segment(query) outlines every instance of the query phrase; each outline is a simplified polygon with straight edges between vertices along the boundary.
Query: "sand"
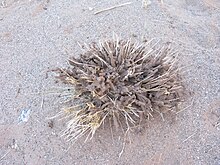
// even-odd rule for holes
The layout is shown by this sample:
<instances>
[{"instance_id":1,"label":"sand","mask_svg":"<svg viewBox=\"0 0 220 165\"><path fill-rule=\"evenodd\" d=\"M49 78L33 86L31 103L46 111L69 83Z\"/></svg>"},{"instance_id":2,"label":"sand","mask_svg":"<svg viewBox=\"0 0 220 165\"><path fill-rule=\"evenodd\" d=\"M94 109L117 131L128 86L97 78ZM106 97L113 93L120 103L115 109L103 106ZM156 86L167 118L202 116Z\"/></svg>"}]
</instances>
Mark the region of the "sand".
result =
<instances>
[{"instance_id":1,"label":"sand","mask_svg":"<svg viewBox=\"0 0 220 165\"><path fill-rule=\"evenodd\" d=\"M220 0L162 0L151 0L150 4L143 8L141 0L131 0L131 4L116 8L94 15L95 12L117 5L129 2L130 1L108 0L101 1L95 0L88 1L84 0L79 1L39 0L1 0L0 9L0 69L1 73L0 86L0 165L19 165L23 164L30 165L60 165L87 164L140 165L186 165L190 164L199 165L220 165L220 53ZM45 94L55 89L53 87L65 87L55 82L54 74L49 70L59 67L66 67L68 57L80 55L81 50L77 43L88 43L104 38L111 38L114 31L124 39L131 38L140 42L153 38L160 39L162 43L171 42L174 48L180 52L178 64L186 69L182 76L187 89L191 94L181 106L182 111L176 115L164 116L165 122L158 116L148 122L145 129L130 133L130 139L124 140L123 133L114 133L113 138L108 129L98 131L92 140L86 143L82 140L73 145L59 136L59 132L65 127L63 121L51 120L46 119L59 112L61 99L55 94ZM124 151L119 159L119 155L123 148L125 143Z\"/></svg>"}]
</instances>

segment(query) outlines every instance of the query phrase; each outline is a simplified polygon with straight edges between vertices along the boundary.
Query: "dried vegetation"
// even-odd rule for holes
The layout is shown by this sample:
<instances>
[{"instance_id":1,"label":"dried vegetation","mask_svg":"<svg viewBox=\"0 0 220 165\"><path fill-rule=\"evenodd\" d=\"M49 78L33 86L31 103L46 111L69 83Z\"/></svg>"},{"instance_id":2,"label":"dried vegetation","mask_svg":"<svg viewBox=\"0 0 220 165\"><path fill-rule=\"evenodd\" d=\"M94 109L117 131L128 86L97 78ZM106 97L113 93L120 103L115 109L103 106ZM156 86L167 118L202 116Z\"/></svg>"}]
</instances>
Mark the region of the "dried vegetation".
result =
<instances>
[{"instance_id":1,"label":"dried vegetation","mask_svg":"<svg viewBox=\"0 0 220 165\"><path fill-rule=\"evenodd\" d=\"M113 40L109 40L97 43L93 43L88 46L84 46L84 53L78 58L71 57L69 60L70 67L66 69L57 69L59 74L58 78L63 82L74 88L73 96L70 98L71 106L65 108L62 112L68 120L66 129L63 131L63 135L69 140L74 141L85 135L86 139L92 138L98 128L107 121L115 129L130 129L145 122L156 114L160 114L163 118L163 114L169 111L176 112L178 104L182 101L183 87L178 73L179 71L176 62L176 53L167 45L161 46L153 40L140 44L127 40L119 40L117 36Z\"/></svg>"}]
</instances>

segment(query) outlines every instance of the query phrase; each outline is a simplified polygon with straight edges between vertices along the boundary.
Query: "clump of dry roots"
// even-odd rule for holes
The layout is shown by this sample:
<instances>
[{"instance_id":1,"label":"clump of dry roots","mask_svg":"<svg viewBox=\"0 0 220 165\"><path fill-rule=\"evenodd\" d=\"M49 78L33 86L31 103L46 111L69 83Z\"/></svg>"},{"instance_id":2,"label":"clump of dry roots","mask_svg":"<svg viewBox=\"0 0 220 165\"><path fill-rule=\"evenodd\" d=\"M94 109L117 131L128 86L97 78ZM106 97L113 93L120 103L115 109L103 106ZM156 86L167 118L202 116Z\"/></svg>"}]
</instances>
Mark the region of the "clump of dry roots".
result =
<instances>
[{"instance_id":1,"label":"clump of dry roots","mask_svg":"<svg viewBox=\"0 0 220 165\"><path fill-rule=\"evenodd\" d=\"M71 57L69 60L70 67L66 69L58 69L59 73L58 78L70 86L74 87L74 95L71 99L74 105L64 109L63 113L68 117L67 127L63 133L68 140L76 140L84 135L88 138L92 138L97 129L108 119L114 128L120 128L124 129L136 126L145 121L157 113L163 114L169 111L175 111L178 104L181 100L183 89L178 73L179 71L176 64L175 52L166 44L162 47L154 43L154 40L141 44L135 43L130 40L120 40L117 38L115 39L92 44L83 48L86 51L77 58Z\"/></svg>"}]
</instances>

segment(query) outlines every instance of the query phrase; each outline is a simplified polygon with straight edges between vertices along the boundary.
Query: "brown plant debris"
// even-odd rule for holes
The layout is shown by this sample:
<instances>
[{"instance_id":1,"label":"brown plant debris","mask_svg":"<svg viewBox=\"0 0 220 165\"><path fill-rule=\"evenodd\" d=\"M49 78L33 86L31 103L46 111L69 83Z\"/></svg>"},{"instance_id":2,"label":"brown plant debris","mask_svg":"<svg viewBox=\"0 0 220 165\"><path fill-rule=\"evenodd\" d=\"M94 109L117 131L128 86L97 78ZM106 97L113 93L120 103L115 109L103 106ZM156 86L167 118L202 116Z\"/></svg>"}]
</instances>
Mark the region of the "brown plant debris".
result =
<instances>
[{"instance_id":1,"label":"brown plant debris","mask_svg":"<svg viewBox=\"0 0 220 165\"><path fill-rule=\"evenodd\" d=\"M176 63L177 53L172 50L169 45L159 46L158 41L155 45L154 39L146 43L140 44L127 40L119 40L117 36L114 40L109 40L97 43L93 43L83 48L86 51L77 58L71 57L69 60L70 67L66 69L58 69L59 74L58 78L63 82L74 88L73 96L70 100L73 104L61 112L68 118L67 128L63 131L63 135L69 140L74 141L84 135L88 138L92 138L97 129L106 121L110 121L110 126L115 128L130 129L144 122L158 112L163 118L163 114L169 111L177 112L177 106L182 100L183 88L179 74L179 70Z\"/></svg>"}]
</instances>

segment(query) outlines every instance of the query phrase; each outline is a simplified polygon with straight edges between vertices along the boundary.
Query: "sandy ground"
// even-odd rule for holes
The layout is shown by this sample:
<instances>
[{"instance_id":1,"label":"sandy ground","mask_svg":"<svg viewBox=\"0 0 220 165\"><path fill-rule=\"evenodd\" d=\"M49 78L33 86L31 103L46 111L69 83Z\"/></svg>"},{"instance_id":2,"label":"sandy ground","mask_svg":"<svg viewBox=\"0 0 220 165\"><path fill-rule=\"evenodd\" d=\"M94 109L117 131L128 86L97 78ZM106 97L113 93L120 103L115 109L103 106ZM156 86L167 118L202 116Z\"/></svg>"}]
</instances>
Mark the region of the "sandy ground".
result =
<instances>
[{"instance_id":1,"label":"sandy ground","mask_svg":"<svg viewBox=\"0 0 220 165\"><path fill-rule=\"evenodd\" d=\"M0 165L57 165L90 164L135 165L220 165L220 0L214 0L151 0L151 4L143 9L141 0L131 0L132 4L94 15L98 10L128 1L106 0L101 1L95 0L88 1L84 0L69 0L65 1L55 0L0 0L0 48L0 69L1 73L0 86ZM77 42L84 42L88 43L106 37L112 37L113 31L125 38L133 38L140 41L151 38L158 38L164 42L171 41L174 47L180 51L179 64L187 68L183 75L185 84L192 95L182 106L183 111L172 117L166 116L164 121L157 117L149 122L145 131L135 132L130 135L131 141L126 141L124 152L119 159L119 155L122 150L124 141L121 134L117 133L112 137L108 130L100 130L91 141L85 144L82 140L73 145L59 136L60 130L64 128L63 121L45 119L59 112L59 98L55 95L42 95L37 93L48 90L59 85L55 83L53 74L46 72L58 66L65 67L67 58L71 55L77 55L81 52ZM31 114L26 122L19 122L19 117L25 109Z\"/></svg>"}]
</instances>

